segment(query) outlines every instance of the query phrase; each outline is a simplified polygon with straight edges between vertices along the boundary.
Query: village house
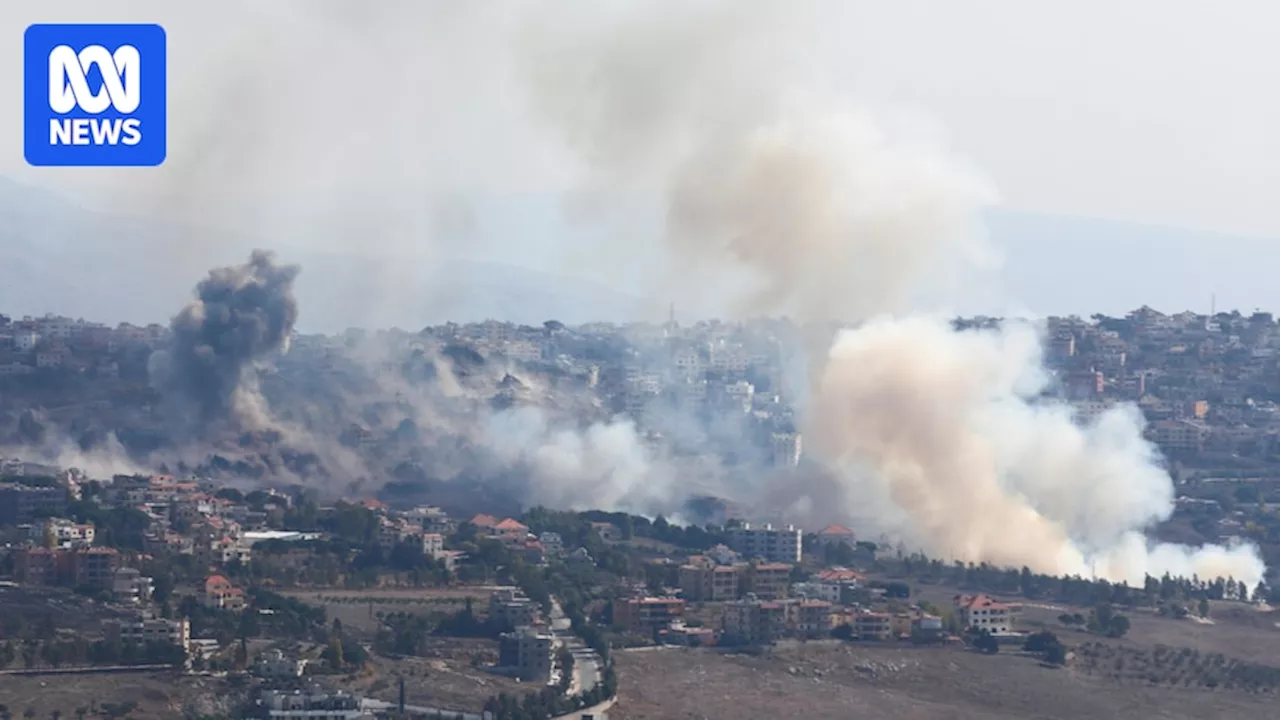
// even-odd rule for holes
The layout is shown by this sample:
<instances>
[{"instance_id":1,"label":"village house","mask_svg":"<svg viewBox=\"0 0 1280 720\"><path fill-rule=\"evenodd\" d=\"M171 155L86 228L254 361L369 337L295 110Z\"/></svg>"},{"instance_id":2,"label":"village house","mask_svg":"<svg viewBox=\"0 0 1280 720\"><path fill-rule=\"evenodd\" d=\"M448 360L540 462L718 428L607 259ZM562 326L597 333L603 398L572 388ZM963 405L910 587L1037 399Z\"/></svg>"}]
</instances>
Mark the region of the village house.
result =
<instances>
[{"instance_id":1,"label":"village house","mask_svg":"<svg viewBox=\"0 0 1280 720\"><path fill-rule=\"evenodd\" d=\"M1022 604L1001 602L987 595L980 594L974 596L960 595L953 598L962 627L988 631L993 634L1007 634L1016 632L1016 624L1022 609Z\"/></svg>"},{"instance_id":2,"label":"village house","mask_svg":"<svg viewBox=\"0 0 1280 720\"><path fill-rule=\"evenodd\" d=\"M238 611L244 609L245 601L243 590L234 586L225 576L215 574L207 577L204 584L204 590L201 598L202 602L206 607Z\"/></svg>"}]
</instances>

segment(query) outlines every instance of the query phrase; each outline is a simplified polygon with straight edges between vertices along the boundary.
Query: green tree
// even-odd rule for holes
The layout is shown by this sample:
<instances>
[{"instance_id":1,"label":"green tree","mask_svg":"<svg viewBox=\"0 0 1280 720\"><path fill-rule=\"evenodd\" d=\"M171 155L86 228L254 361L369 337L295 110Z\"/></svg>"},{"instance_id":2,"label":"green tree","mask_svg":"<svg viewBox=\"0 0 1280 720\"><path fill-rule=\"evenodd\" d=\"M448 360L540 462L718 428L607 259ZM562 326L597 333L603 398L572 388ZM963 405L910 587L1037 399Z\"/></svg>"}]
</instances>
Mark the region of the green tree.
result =
<instances>
[{"instance_id":1,"label":"green tree","mask_svg":"<svg viewBox=\"0 0 1280 720\"><path fill-rule=\"evenodd\" d=\"M1129 630L1131 626L1129 618L1123 615L1116 614L1112 617L1108 628L1107 635L1114 638L1118 638L1124 636Z\"/></svg>"}]
</instances>

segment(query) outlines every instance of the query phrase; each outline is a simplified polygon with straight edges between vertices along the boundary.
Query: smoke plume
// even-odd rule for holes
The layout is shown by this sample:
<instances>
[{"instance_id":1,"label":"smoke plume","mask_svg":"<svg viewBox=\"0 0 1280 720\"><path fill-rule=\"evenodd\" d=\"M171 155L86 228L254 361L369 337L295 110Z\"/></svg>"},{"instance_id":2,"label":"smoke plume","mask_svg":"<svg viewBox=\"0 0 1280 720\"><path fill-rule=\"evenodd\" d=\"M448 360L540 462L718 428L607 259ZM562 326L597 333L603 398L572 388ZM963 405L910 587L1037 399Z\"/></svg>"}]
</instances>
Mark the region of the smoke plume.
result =
<instances>
[{"instance_id":1,"label":"smoke plume","mask_svg":"<svg viewBox=\"0 0 1280 720\"><path fill-rule=\"evenodd\" d=\"M196 286L196 298L173 318L170 325L172 336L169 350L153 355L150 371L153 382L170 402L180 402L187 418L201 425L228 424L234 429L255 431L271 427L268 410L260 392L257 371L261 362L288 349L291 332L299 314L292 288L300 267L277 264L271 252L254 251L246 264L214 269Z\"/></svg>"},{"instance_id":2,"label":"smoke plume","mask_svg":"<svg viewBox=\"0 0 1280 720\"><path fill-rule=\"evenodd\" d=\"M550 240L519 232L520 248L621 286L645 276L652 295L721 309L732 315L786 314L816 327L802 337L809 370L787 401L798 408L810 466L789 473L735 472L653 447L643 423L615 418L582 389L542 388L512 363L424 349L406 363L398 339L367 360L322 342L310 356L342 372L296 371L295 402L267 405L257 372L260 363L287 348L298 310L291 288L299 270L256 252L247 265L216 270L197 289L198 299L172 320L173 345L152 359L152 382L207 437L217 425L252 431L278 429L331 469L312 481L338 488L367 474L355 451L330 442L338 434L369 457L392 450L408 458L386 474L447 488L498 477L520 500L656 512L678 508L702 493L792 509L794 520L845 519L858 529L892 530L936 555L1128 580L1165 572L1257 580L1264 570L1254 547L1154 545L1143 532L1170 515L1173 487L1133 408L1119 408L1086 425L1064 404L1040 397L1048 384L1035 329L1020 324L960 333L936 316L983 286L980 271L1000 255L981 232L981 213L997 192L927 125L854 104L818 48L839 3L713 1L594 3L457 4L443 11L420 1L359 6L319 2L246 3L241 12L186 15L191 29L232 16L236 25L185 67L206 73L173 96L193 122L173 129L171 161L148 177L138 205L196 219L227 215L264 233L324 240L329 249L380 248L387 269L367 285L420 299L412 274L417 267L470 243L469 231L423 215L440 200L495 192L562 197L570 218L589 228L618 208L657 207L657 229ZM311 119L297 110L337 85L347 94ZM252 203L283 188L299 190L301 210ZM316 54L337 59L329 74L308 72ZM278 67L294 81L282 86L259 68ZM832 343L829 320L847 324ZM616 363L635 358L611 347ZM257 33L274 42L242 42Z\"/></svg>"},{"instance_id":3,"label":"smoke plume","mask_svg":"<svg viewBox=\"0 0 1280 720\"><path fill-rule=\"evenodd\" d=\"M810 80L754 19L786 19L784 38L803 14L772 16L760 6L711 5L679 13L626 16L599 37L572 37L539 49L561 83L540 96L541 106L584 164L587 194L606 196L620 187L659 186L667 220L668 276L679 286L733 288L731 306L740 313L789 313L803 320L853 322L825 349L830 336L816 331L807 340L814 355L802 426L821 471L788 487L769 487L765 497L798 510L830 512L833 498L844 505L837 517L869 517L938 556L1137 582L1147 573L1260 580L1265 569L1253 546L1195 548L1149 542L1143 532L1173 513L1173 486L1133 407L1118 408L1085 425L1077 422L1069 405L1040 398L1049 385L1034 328L1013 322L991 331L962 332L922 309L946 307L963 285L938 281L967 279L999 256L980 231L981 211L998 197L989 184L928 135L912 134L867 112L847 109L810 83L795 93L785 77ZM599 457L592 444L556 442L541 447L552 458L573 458L552 466L565 478ZM619 498L632 497L634 471L604 476ZM734 286L715 282L726 271L745 271L747 282ZM590 68L589 76L574 76L567 68Z\"/></svg>"},{"instance_id":4,"label":"smoke plume","mask_svg":"<svg viewBox=\"0 0 1280 720\"><path fill-rule=\"evenodd\" d=\"M1173 512L1173 487L1152 446L1141 437L1143 419L1135 407L1121 405L1084 424L1069 406L1040 398L1051 380L1042 370L1039 340L1034 327L1012 322L1000 330L955 331L947 321L925 316L879 319L838 335L817 388L809 421L815 450L839 471L848 503L888 510L883 529L898 532L933 556L1032 567L1041 572L1100 577L1140 584L1145 574L1237 578L1256 583L1265 571L1253 547L1149 545L1141 530L1168 518Z\"/></svg>"}]
</instances>

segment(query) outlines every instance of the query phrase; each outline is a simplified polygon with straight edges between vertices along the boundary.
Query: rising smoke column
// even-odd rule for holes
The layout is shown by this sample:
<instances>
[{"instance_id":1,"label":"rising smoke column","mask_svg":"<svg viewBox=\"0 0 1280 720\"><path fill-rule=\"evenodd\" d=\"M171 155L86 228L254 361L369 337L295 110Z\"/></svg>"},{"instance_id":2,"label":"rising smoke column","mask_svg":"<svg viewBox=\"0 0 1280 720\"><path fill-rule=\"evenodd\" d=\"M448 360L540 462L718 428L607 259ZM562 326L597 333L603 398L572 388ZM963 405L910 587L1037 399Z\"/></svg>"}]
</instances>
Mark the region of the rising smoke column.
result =
<instances>
[{"instance_id":1,"label":"rising smoke column","mask_svg":"<svg viewBox=\"0 0 1280 720\"><path fill-rule=\"evenodd\" d=\"M226 425L243 430L265 429L272 426L258 383L258 364L275 354L287 351L291 333L298 316L298 305L293 294L293 283L301 269L295 265L278 265L272 252L254 251L246 264L214 269L196 286L196 298L172 319L170 326L172 336L169 348L152 356L151 381L171 403L178 402L197 426Z\"/></svg>"},{"instance_id":2,"label":"rising smoke column","mask_svg":"<svg viewBox=\"0 0 1280 720\"><path fill-rule=\"evenodd\" d=\"M658 188L666 215L667 276L675 286L734 288L729 304L740 314L787 313L803 321L844 320L858 325L835 336L811 333L810 395L802 425L810 455L825 467L820 477L767 489L773 504L830 512L833 500L846 517L877 517L936 556L1139 582L1145 573L1260 580L1264 569L1253 546L1194 548L1149 542L1143 532L1172 513L1173 488L1134 408L1117 409L1082 427L1066 404L1038 400L1048 383L1035 330L1019 324L984 332L960 332L919 308L944 309L966 289L962 283L938 283L957 270L961 279L999 256L980 230L982 210L997 199L993 188L932 138L845 105L786 57L805 14L778 3L711 3L608 14L574 38L574 23L547 22L536 59L539 108L584 165L586 192L595 196ZM747 289L715 280L725 274L747 275ZM624 498L631 480L613 489Z\"/></svg>"},{"instance_id":3,"label":"rising smoke column","mask_svg":"<svg viewBox=\"0 0 1280 720\"><path fill-rule=\"evenodd\" d=\"M1169 544L1149 545L1141 531L1172 515L1174 494L1168 474L1158 465L1155 448L1142 438L1142 417L1135 407L1120 406L1087 423L1079 422L1068 405L1038 400L1051 379L1042 369L1039 339L1033 327L1013 321L1002 329L955 331L946 320L925 316L877 319L837 337L818 385L809 420L813 441L847 484L849 503L867 503L889 510L888 523L932 556L982 561L1064 575L1093 575L1140 584L1145 574L1238 578L1253 585L1265 571L1252 546L1193 548Z\"/></svg>"}]
</instances>

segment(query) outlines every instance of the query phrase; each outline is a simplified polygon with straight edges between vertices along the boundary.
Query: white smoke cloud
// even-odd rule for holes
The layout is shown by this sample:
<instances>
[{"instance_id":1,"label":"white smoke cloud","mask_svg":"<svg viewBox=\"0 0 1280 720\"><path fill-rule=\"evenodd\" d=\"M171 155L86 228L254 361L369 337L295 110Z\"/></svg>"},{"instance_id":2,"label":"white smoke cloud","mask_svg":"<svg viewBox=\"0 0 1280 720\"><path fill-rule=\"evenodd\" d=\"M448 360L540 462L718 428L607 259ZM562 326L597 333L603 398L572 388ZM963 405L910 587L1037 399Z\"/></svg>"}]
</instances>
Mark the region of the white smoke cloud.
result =
<instances>
[{"instance_id":1,"label":"white smoke cloud","mask_svg":"<svg viewBox=\"0 0 1280 720\"><path fill-rule=\"evenodd\" d=\"M1088 423L1080 423L1068 406L1039 397L1048 384L1034 327L1013 322L998 330L955 331L947 321L925 315L900 318L880 318L837 336L816 391L808 424L819 457L838 468L850 503L868 503L891 510L899 531L931 555L1012 566L1028 566L1041 572L1102 577L1140 584L1145 574L1237 578L1253 585L1266 571L1253 546L1196 548L1148 542L1142 531L1173 514L1173 488L1168 474L1159 466L1154 447L1141 437L1142 419L1135 407L1121 406Z\"/></svg>"},{"instance_id":2,"label":"white smoke cloud","mask_svg":"<svg viewBox=\"0 0 1280 720\"><path fill-rule=\"evenodd\" d=\"M304 238L310 247L376 249L385 266L370 285L411 305L456 287L418 287L415 268L472 242L467 224L440 223L437 200L513 190L562 195L581 210L655 201L665 222L655 234L586 235L593 242L521 239L542 255L613 284L628 281L652 254L665 259L649 284L662 297L709 299L734 314L789 313L803 320L872 321L835 339L818 332L810 339L812 396L804 399L806 442L837 483L820 499L805 481L764 488L775 506L889 521L936 555L1133 580L1145 572L1259 578L1263 567L1252 547L1150 545L1141 532L1169 515L1172 489L1132 410L1118 410L1079 428L1067 408L1037 401L1045 376L1034 331L1018 326L985 333L959 333L922 310L942 310L981 285L971 273L999 254L982 237L978 213L997 193L932 132L849 102L828 88L828 59L814 48L835 3L723 1L475 4L442 7L414 1L354 6L329 2L245 3L240 12L183 9L166 2L162 20L191 39L174 47L173 71L188 73L170 101L194 122L174 126L172 160L154 174L109 174L120 207ZM481 430L458 429L504 464L529 469L529 498L559 506L675 507L694 490L695 473L654 454L630 422L564 423L542 410L485 413ZM426 400L409 399L416 422L458 427ZM337 88L344 94L321 113L299 113ZM197 244L165 242L163 252L186 256ZM326 73L310 72L316 56L334 59ZM370 312L401 304L383 296Z\"/></svg>"},{"instance_id":3,"label":"white smoke cloud","mask_svg":"<svg viewBox=\"0 0 1280 720\"><path fill-rule=\"evenodd\" d=\"M539 108L585 166L584 191L595 198L629 188L659 187L667 220L667 290L693 287L721 296L736 313L789 313L805 321L872 321L837 336L828 353L815 352L803 429L836 486L825 491L846 501L845 515L897 520L898 530L939 556L1138 582L1145 573L1233 577L1254 583L1264 568L1253 546L1194 548L1148 542L1142 532L1172 514L1173 487L1143 431L1137 409L1119 408L1082 427L1068 407L1038 400L1048 383L1035 330L1019 324L988 332L959 332L923 309L945 309L998 253L981 233L979 211L999 198L994 189L930 133L846 104L810 72L796 29L815 19L802 11L787 13L781 5L693 3L676 12L620 11L587 25L569 23L543 33L532 63ZM768 497L797 511L832 510L811 495L815 483L798 483L792 488L773 488ZM552 463L556 476L576 474L591 452L574 442L573 463ZM807 339L812 353L830 339L819 331ZM614 488L625 495L633 474ZM604 483L620 480L597 471Z\"/></svg>"}]
</instances>

